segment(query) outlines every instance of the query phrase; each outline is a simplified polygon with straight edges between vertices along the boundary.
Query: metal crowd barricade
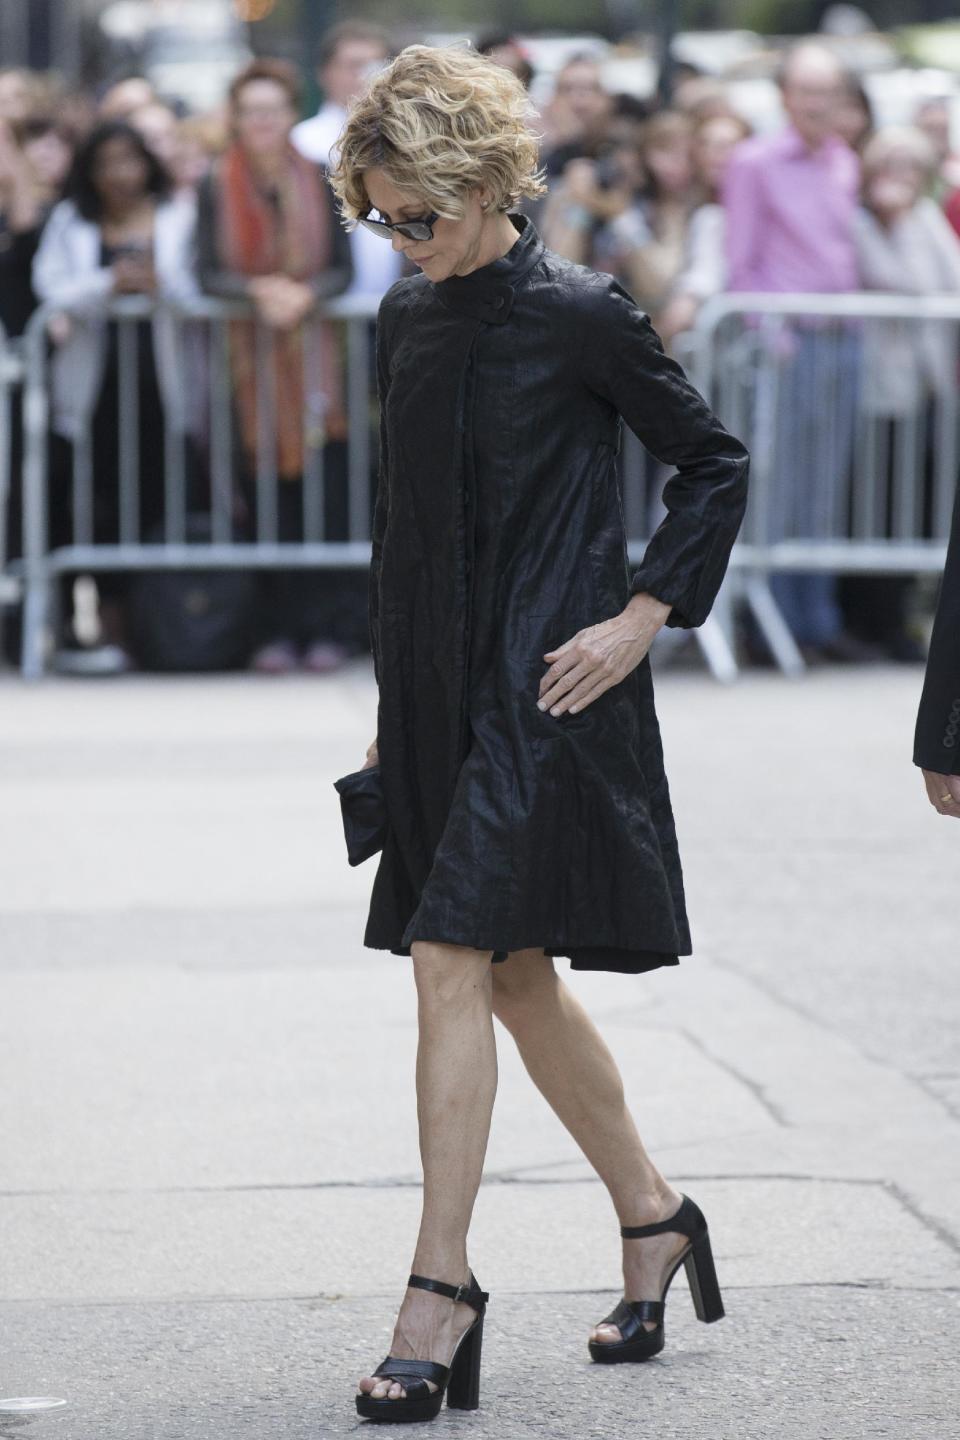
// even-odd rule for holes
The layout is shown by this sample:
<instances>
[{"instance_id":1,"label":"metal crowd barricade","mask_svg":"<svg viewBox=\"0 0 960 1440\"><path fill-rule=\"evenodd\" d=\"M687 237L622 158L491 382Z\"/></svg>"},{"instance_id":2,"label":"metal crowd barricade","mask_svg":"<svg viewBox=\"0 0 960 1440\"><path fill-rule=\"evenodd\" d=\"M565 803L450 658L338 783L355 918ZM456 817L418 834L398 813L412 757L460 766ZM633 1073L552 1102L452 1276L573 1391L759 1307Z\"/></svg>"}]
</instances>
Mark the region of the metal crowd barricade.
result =
<instances>
[{"instance_id":1,"label":"metal crowd barricade","mask_svg":"<svg viewBox=\"0 0 960 1440\"><path fill-rule=\"evenodd\" d=\"M17 538L10 530L14 453L14 406L24 378L24 368L18 344L10 339L0 324L0 668L3 664L3 639L7 608L20 598L22 586L21 578L16 574L12 557L17 546Z\"/></svg>"},{"instance_id":2,"label":"metal crowd barricade","mask_svg":"<svg viewBox=\"0 0 960 1440\"><path fill-rule=\"evenodd\" d=\"M252 319L245 303L202 299L185 308L153 307L147 300L130 298L113 302L96 321L77 317L73 324L116 322L119 375L117 534L106 540L96 532L97 488L89 413L75 438L67 484L52 487L50 437L52 405L48 325L53 311L44 308L33 317L27 337L25 555L19 566L24 585L22 672L29 679L45 673L59 626L57 577L75 572L210 568L360 567L368 563L370 554L372 433L376 416L371 332L378 302L342 298L325 306L316 319L333 321L345 335L344 383L348 425L347 533L334 539L325 532L326 479L322 447L314 443L324 419L307 403L303 416L306 461L303 490L303 539L284 543L277 536L278 478L271 333L258 325L255 338L258 424L255 462L250 480L255 510L254 533L238 531L234 514L239 444L231 356L234 322ZM164 313L184 370L183 388L191 409L178 419L165 413L163 537L147 538L140 532L138 322ZM621 478L630 560L638 563L657 513L659 485L639 442L626 431L621 459ZM208 530L202 542L188 536L187 436L200 440L208 483ZM697 636L716 676L730 679L736 669L721 627L712 621ZM314 367L317 331L309 326L304 329L305 367Z\"/></svg>"},{"instance_id":3,"label":"metal crowd barricade","mask_svg":"<svg viewBox=\"0 0 960 1440\"><path fill-rule=\"evenodd\" d=\"M324 397L310 384L302 418L306 461L302 489L302 539L283 541L277 533L279 486L272 332L256 326L254 374L259 422L248 479L254 517L253 527L239 527L235 510L242 445L235 412L237 321L254 325L248 305L204 298L178 310L132 298L113 302L105 314L116 322L119 367L118 476L115 535L99 535L90 414L75 437L66 489L51 487L49 310L35 315L25 341L24 411L26 436L23 557L8 562L0 528L0 578L23 591L22 671L29 678L44 674L58 627L58 576L72 573L207 568L354 568L369 563L375 401L371 350L376 301L339 299L326 305L303 330L305 372L315 374L320 323L330 322L343 342L348 465L343 527L331 536L325 523L331 489L322 447ZM855 294L843 296L726 295L710 300L681 345L692 380L753 455L748 515L712 619L694 633L716 678L734 679L733 604L743 598L783 671L798 674L805 665L770 586L777 572L937 572L943 564L958 467L958 404L955 357L934 386L893 420L863 375L888 349L907 354L932 323L949 328L949 353L955 356L960 299ZM138 323L153 316L165 323L181 367L182 413L165 412L162 530L147 537L141 524ZM636 565L659 515L660 475L629 430L625 432L620 466L629 559ZM790 408L798 393L791 357L802 347L811 382L824 390L814 436L799 440L790 428ZM201 537L190 531L189 443L199 445L206 485L206 527ZM811 520L791 512L788 502L807 488L816 498ZM0 372L0 402L6 408L19 371L5 362ZM846 452L838 427L853 403ZM0 444L0 484L4 484L9 450ZM849 375L838 364L838 354L850 360Z\"/></svg>"},{"instance_id":4,"label":"metal crowd barricade","mask_svg":"<svg viewBox=\"0 0 960 1440\"><path fill-rule=\"evenodd\" d=\"M304 404L303 539L279 541L277 528L278 474L274 369L270 361L276 335L255 321L247 303L198 298L187 307L157 306L142 298L114 300L97 318L69 317L74 325L116 324L119 388L117 533L106 540L97 534L98 477L94 473L91 411L74 437L66 493L51 490L51 357L47 334L50 317L63 311L43 306L33 317L26 339L24 557L18 566L24 585L22 672L29 679L44 674L59 625L57 576L72 573L210 568L359 568L369 563L371 506L371 321L375 319L376 301L340 299L324 307L302 327L304 374L316 374L318 326L330 322L344 343L344 388L349 427L346 535L335 540L326 535L327 483L324 461L324 399L309 382L304 388L315 403ZM167 405L164 411L164 484L162 536L144 537L140 521L139 322L162 319L180 365L183 408L179 416ZM256 453L248 474L254 517L252 527L239 527L236 514L240 453L232 368L237 322L246 322L254 336L257 424ZM198 450L209 482L206 499L207 535L200 541L188 538L189 487L187 456ZM69 513L68 533L64 536L64 513Z\"/></svg>"},{"instance_id":5,"label":"metal crowd barricade","mask_svg":"<svg viewBox=\"0 0 960 1440\"><path fill-rule=\"evenodd\" d=\"M744 599L781 670L801 674L806 665L770 586L775 573L865 573L895 575L939 572L943 566L958 473L958 336L960 296L838 295L723 294L706 303L689 338L692 378L729 429L746 443L751 453L751 482L747 517L732 559L726 596Z\"/></svg>"}]
</instances>

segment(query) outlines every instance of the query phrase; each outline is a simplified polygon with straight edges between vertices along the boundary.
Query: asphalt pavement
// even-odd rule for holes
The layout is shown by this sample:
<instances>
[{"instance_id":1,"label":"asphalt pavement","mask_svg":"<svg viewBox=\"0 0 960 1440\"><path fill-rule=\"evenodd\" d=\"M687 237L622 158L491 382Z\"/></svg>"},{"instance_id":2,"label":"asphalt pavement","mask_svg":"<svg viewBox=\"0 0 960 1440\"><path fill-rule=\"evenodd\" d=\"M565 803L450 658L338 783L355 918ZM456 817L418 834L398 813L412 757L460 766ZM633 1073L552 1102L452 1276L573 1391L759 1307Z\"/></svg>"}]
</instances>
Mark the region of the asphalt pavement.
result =
<instances>
[{"instance_id":1,"label":"asphalt pavement","mask_svg":"<svg viewBox=\"0 0 960 1440\"><path fill-rule=\"evenodd\" d=\"M340 1437L363 1431L352 1407L355 1377L383 1358L411 1255L419 1202L413 1082L415 1006L408 960L361 947L373 865L347 867L333 779L363 763L377 703L370 667L360 662L333 677L0 681L0 1396L61 1395L68 1407L23 1431L0 1418L0 1434L55 1440L148 1440ZM472 1240L471 1262L490 1294L480 1411L442 1413L430 1433L507 1440L633 1436L722 1440L929 1440L960 1438L960 825L929 810L909 754L920 672L897 667L814 672L799 683L756 672L725 688L694 671L658 674L657 689L696 947L675 971L569 977L615 1049L647 1144L668 1175L707 1212L728 1315L719 1325L698 1325L682 1274L669 1292L667 1350L645 1366L592 1367L584 1340L618 1295L618 1233L606 1195L535 1090L502 1032L500 1093Z\"/></svg>"}]
</instances>

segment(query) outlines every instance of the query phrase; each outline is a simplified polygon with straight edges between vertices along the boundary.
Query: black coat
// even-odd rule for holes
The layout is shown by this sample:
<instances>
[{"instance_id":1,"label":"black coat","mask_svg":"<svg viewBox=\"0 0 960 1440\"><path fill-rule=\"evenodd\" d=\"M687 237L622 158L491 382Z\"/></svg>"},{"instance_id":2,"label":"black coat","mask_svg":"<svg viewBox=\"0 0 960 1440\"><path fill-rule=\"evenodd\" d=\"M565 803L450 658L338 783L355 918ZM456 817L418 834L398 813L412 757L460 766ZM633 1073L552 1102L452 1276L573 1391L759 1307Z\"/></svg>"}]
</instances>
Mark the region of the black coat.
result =
<instances>
[{"instance_id":1,"label":"black coat","mask_svg":"<svg viewBox=\"0 0 960 1440\"><path fill-rule=\"evenodd\" d=\"M960 774L960 490L958 490L947 557L916 726L914 760L917 765L939 774Z\"/></svg>"},{"instance_id":2,"label":"black coat","mask_svg":"<svg viewBox=\"0 0 960 1440\"><path fill-rule=\"evenodd\" d=\"M648 661L578 714L554 718L536 708L545 653L589 626L619 614L632 593L647 591L674 606L668 624L690 626L703 622L720 585L745 504L747 457L665 354L647 318L617 282L547 251L529 217L514 215L519 237L508 253L468 275L433 283L422 274L395 283L380 305L378 332L381 462L371 574L371 636L379 688L378 745L390 830L375 879L364 944L406 955L413 939L461 944L496 952L540 946L582 968L635 972L675 962L690 949L682 881ZM622 416L654 455L679 468L663 492L669 513L649 544L642 566L630 580L616 470Z\"/></svg>"}]
</instances>

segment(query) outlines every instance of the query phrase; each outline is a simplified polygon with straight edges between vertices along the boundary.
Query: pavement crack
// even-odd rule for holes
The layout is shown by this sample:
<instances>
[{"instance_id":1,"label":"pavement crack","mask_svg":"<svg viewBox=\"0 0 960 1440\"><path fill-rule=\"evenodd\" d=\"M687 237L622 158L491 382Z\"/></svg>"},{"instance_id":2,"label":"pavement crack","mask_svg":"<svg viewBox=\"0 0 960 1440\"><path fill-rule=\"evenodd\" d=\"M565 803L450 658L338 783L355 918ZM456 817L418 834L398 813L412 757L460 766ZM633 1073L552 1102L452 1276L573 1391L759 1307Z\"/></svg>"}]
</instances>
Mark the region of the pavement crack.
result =
<instances>
[{"instance_id":1,"label":"pavement crack","mask_svg":"<svg viewBox=\"0 0 960 1440\"><path fill-rule=\"evenodd\" d=\"M36 1189L0 1190L0 1200L28 1198L74 1199L87 1197L192 1194L214 1195L257 1192L272 1193L282 1192L419 1189L423 1183L419 1177L398 1176L360 1179L336 1179L320 1181L239 1183L235 1184L128 1187L103 1187L87 1189ZM791 1172L742 1171L676 1174L675 1180L682 1184L723 1182L734 1183L765 1181L853 1186L879 1186L889 1188L909 1209L910 1203L905 1195L884 1178ZM502 1185L532 1186L601 1185L602 1181L595 1173L552 1177L526 1173L524 1168L484 1174L481 1184L485 1186ZM579 1162L556 1161L530 1168L538 1170ZM929 1227L937 1224L916 1213Z\"/></svg>"},{"instance_id":2,"label":"pavement crack","mask_svg":"<svg viewBox=\"0 0 960 1440\"><path fill-rule=\"evenodd\" d=\"M207 1294L179 1294L141 1297L121 1296L91 1298L33 1297L0 1299L0 1313L6 1310L103 1310L107 1309L152 1310L164 1307L266 1305L301 1305L315 1307L348 1303L389 1301L396 1298L392 1290L351 1293ZM724 1283L724 1292L728 1294L760 1294L795 1291L847 1291L910 1295L960 1295L959 1285L923 1286L900 1284L883 1280L839 1281L814 1280L764 1283ZM599 1284L591 1287L548 1290L498 1288L498 1296L528 1303L539 1300L552 1301L563 1298L604 1297L610 1294L611 1286Z\"/></svg>"},{"instance_id":3,"label":"pavement crack","mask_svg":"<svg viewBox=\"0 0 960 1440\"><path fill-rule=\"evenodd\" d=\"M952 1120L960 1122L960 1108L938 1090L934 1082L939 1079L956 1080L955 1074L951 1072L944 1075L910 1075L909 1078L931 1099L941 1107Z\"/></svg>"},{"instance_id":4,"label":"pavement crack","mask_svg":"<svg viewBox=\"0 0 960 1440\"><path fill-rule=\"evenodd\" d=\"M953 1118L960 1118L947 1101L926 1086L921 1078L890 1061L886 1056L866 1050L843 1029L779 991L773 984L761 979L727 959L714 954L710 960L718 969L726 971L799 1018L849 1045L861 1060L891 1073L908 1085L920 1091L924 1098L933 1100Z\"/></svg>"},{"instance_id":5,"label":"pavement crack","mask_svg":"<svg viewBox=\"0 0 960 1440\"><path fill-rule=\"evenodd\" d=\"M900 1205L906 1212L955 1254L960 1256L960 1239L944 1225L921 1209L897 1183L889 1180L882 1180L880 1184Z\"/></svg>"},{"instance_id":6,"label":"pavement crack","mask_svg":"<svg viewBox=\"0 0 960 1440\"><path fill-rule=\"evenodd\" d=\"M694 1033L678 1026L678 1032L711 1063L715 1065L743 1085L762 1107L775 1124L783 1128L793 1128L783 1111L768 1097L765 1087L716 1054Z\"/></svg>"}]
</instances>

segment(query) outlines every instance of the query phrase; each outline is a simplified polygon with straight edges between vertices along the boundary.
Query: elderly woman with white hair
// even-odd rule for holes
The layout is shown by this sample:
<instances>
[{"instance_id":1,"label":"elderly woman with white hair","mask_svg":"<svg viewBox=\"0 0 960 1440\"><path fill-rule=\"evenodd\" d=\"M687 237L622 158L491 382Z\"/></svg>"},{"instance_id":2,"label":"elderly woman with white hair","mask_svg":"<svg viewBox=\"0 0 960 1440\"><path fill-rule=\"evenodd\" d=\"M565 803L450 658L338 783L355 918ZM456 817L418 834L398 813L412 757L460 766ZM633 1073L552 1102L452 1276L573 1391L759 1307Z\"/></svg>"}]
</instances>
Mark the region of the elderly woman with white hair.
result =
<instances>
[{"instance_id":1,"label":"elderly woman with white hair","mask_svg":"<svg viewBox=\"0 0 960 1440\"><path fill-rule=\"evenodd\" d=\"M419 1004L417 1098L424 1180L422 1217L414 1264L387 1360L359 1382L358 1413L379 1421L432 1420L442 1405L476 1408L485 1296L467 1263L467 1234L483 1164L497 1079L494 1015L511 1031L531 1076L607 1186L622 1227L626 1297L589 1340L597 1362L641 1361L663 1348L663 1296L676 1269L685 1264L701 1320L723 1315L705 1216L656 1169L639 1138L612 1055L552 963L562 954L577 968L635 975L674 963L690 950L680 867L653 698L647 650L661 625L700 625L718 589L745 505L747 457L666 355L647 318L618 283L550 252L518 203L543 191L525 91L514 74L466 49L411 46L377 77L349 112L332 181L348 223L364 223L420 269L387 292L377 318L382 461L372 541L371 632L379 696L377 735L364 770L377 768L387 822L364 944L411 957ZM622 416L655 456L679 469L663 492L668 513L630 577L615 464Z\"/></svg>"},{"instance_id":2,"label":"elderly woman with white hair","mask_svg":"<svg viewBox=\"0 0 960 1440\"><path fill-rule=\"evenodd\" d=\"M915 485L910 522L928 536L932 533L932 504L938 410L957 394L957 326L949 321L905 319L874 319L865 325L860 416L874 430L868 452L881 458L874 497L881 533L896 534L903 486L912 474ZM855 235L862 287L868 291L922 296L960 293L960 241L928 191L938 160L928 136L914 127L890 126L875 133L863 150L861 205L855 217ZM922 660L924 651L907 626L913 579L908 576L848 577L843 586L843 602L850 628L898 661Z\"/></svg>"}]
</instances>

